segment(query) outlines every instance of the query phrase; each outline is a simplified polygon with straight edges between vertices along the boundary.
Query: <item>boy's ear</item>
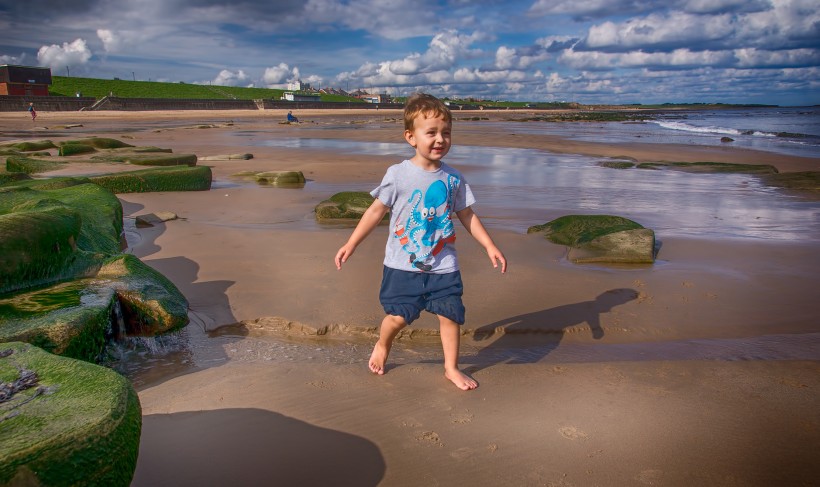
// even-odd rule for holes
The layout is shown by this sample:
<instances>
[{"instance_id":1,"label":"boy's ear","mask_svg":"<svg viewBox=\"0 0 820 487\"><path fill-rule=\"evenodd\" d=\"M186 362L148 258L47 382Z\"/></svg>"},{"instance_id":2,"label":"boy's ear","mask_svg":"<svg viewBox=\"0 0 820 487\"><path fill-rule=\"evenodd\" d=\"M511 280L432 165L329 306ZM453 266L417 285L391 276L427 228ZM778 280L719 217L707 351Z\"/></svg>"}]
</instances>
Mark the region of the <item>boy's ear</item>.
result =
<instances>
[{"instance_id":1,"label":"boy's ear","mask_svg":"<svg viewBox=\"0 0 820 487\"><path fill-rule=\"evenodd\" d=\"M408 144L409 144L413 147L415 147L415 139L412 131L408 130L405 130L404 135L404 137Z\"/></svg>"}]
</instances>

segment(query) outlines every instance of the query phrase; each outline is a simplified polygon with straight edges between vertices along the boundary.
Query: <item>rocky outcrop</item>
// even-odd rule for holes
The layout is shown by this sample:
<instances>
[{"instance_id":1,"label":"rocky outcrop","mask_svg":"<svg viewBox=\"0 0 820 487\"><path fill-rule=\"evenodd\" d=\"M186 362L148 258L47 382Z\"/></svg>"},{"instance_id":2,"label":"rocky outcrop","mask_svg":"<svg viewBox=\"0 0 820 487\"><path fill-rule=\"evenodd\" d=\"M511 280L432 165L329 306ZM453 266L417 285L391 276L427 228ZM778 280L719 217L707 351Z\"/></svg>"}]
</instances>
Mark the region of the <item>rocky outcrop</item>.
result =
<instances>
[{"instance_id":1,"label":"rocky outcrop","mask_svg":"<svg viewBox=\"0 0 820 487\"><path fill-rule=\"evenodd\" d=\"M653 263L655 258L655 239L654 232L631 220L622 217L606 215L568 215L528 229L528 233L543 233L552 243L569 246L568 259L576 263Z\"/></svg>"},{"instance_id":2,"label":"rocky outcrop","mask_svg":"<svg viewBox=\"0 0 820 487\"><path fill-rule=\"evenodd\" d=\"M129 382L112 370L92 364L50 354L30 344L13 342L0 344L0 464L0 485L38 485L129 486L134 473L138 454L141 425L141 411L137 395Z\"/></svg>"},{"instance_id":3,"label":"rocky outcrop","mask_svg":"<svg viewBox=\"0 0 820 487\"><path fill-rule=\"evenodd\" d=\"M368 192L342 192L333 195L328 199L318 204L315 208L316 219L321 221L336 220L359 220L367 209L375 200ZM384 220L389 220L389 214L387 214Z\"/></svg>"}]
</instances>

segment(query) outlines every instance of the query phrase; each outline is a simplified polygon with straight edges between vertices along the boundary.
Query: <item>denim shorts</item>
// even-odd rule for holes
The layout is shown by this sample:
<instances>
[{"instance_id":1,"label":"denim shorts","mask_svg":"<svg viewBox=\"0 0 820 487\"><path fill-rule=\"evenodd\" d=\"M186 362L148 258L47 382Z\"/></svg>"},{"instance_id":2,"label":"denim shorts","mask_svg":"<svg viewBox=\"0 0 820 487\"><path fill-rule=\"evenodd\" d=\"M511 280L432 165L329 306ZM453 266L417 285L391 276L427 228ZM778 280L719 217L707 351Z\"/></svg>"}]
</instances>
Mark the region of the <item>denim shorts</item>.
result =
<instances>
[{"instance_id":1,"label":"denim shorts","mask_svg":"<svg viewBox=\"0 0 820 487\"><path fill-rule=\"evenodd\" d=\"M408 325L419 318L422 310L445 317L460 325L465 323L465 309L462 302L463 286L461 276L459 271L443 274L404 271L385 266L383 272L383 278L380 291L380 301L386 313L390 315L402 316Z\"/></svg>"}]
</instances>

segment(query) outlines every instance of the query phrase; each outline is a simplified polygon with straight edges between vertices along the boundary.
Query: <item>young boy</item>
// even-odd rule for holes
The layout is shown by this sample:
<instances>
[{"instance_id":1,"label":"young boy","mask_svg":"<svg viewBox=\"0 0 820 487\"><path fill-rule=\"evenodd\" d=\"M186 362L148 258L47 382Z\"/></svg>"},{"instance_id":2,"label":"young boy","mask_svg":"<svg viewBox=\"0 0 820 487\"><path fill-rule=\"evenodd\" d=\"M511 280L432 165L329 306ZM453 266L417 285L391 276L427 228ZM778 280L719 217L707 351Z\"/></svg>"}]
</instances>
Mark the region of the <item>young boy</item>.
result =
<instances>
[{"instance_id":1,"label":"young boy","mask_svg":"<svg viewBox=\"0 0 820 487\"><path fill-rule=\"evenodd\" d=\"M405 140L416 150L412 158L388 168L381 184L371 193L376 199L367 210L345 245L340 248L335 257L336 266L339 270L387 213L391 212L390 227L393 231L387 242L380 296L380 301L387 315L381 324L380 335L369 360L369 368L374 374L383 375L392 343L399 331L419 317L422 310L438 315L444 358L444 376L462 390L476 389L478 383L458 369L458 358L460 339L460 326L465 322L465 311L462 301L463 287L455 247L455 233L450 213L455 212L465 228L485 249L493 266L497 268L500 262L502 273L506 272L506 260L470 206L476 201L462 174L441 161L450 149L452 118L448 108L439 100L430 95L418 93L409 98L404 109Z\"/></svg>"}]
</instances>

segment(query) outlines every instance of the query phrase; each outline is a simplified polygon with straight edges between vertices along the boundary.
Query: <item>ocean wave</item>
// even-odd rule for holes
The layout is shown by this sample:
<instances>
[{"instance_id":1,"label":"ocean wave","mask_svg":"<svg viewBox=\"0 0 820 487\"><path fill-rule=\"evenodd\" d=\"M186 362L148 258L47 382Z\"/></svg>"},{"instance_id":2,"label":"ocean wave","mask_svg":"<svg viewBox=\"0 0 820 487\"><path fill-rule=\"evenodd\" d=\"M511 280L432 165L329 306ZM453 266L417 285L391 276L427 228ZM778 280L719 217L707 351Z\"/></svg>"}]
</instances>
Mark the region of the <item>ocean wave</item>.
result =
<instances>
[{"instance_id":1,"label":"ocean wave","mask_svg":"<svg viewBox=\"0 0 820 487\"><path fill-rule=\"evenodd\" d=\"M771 132L756 130L742 130L734 128L721 127L717 126L698 126L676 121L652 121L662 128L673 130L702 134L732 135L737 136L752 136L767 137L789 139L810 139L815 140L820 138L807 134L787 132Z\"/></svg>"}]
</instances>

